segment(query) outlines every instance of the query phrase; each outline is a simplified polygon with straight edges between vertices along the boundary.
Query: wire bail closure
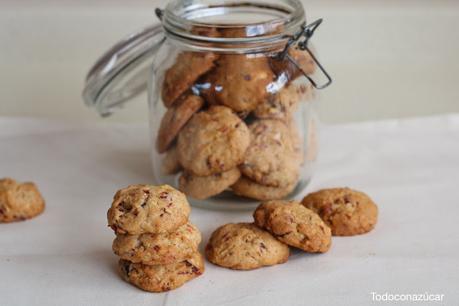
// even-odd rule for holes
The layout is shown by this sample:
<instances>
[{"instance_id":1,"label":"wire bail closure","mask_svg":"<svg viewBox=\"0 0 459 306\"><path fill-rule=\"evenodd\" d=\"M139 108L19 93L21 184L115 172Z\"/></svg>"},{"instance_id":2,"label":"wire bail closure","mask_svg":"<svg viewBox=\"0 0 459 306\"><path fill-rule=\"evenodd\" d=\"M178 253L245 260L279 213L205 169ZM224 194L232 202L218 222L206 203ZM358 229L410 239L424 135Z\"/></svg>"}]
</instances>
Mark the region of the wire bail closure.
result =
<instances>
[{"instance_id":1,"label":"wire bail closure","mask_svg":"<svg viewBox=\"0 0 459 306\"><path fill-rule=\"evenodd\" d=\"M294 34L287 43L285 49L279 53L278 58L282 60L286 58L298 69L303 73L303 74L311 83L316 89L323 89L327 87L332 84L332 79L328 73L321 64L316 57L308 47L309 40L313 35L315 31L320 25L323 21L323 19L319 19L308 25L303 24L301 30ZM296 43L299 49L303 51L307 51L311 57L325 76L327 80L325 84L319 85L308 75L305 72L300 66L290 55L287 51Z\"/></svg>"}]
</instances>

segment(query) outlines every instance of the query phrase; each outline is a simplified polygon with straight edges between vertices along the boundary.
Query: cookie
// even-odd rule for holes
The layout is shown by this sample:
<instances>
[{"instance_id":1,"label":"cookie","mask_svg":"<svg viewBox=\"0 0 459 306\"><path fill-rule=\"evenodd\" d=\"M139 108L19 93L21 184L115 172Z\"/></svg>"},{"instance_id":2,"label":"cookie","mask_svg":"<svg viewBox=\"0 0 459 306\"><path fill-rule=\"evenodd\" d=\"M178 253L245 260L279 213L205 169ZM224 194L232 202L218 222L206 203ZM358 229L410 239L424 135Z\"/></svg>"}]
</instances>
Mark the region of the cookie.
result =
<instances>
[{"instance_id":1,"label":"cookie","mask_svg":"<svg viewBox=\"0 0 459 306\"><path fill-rule=\"evenodd\" d=\"M270 59L270 65L272 69L277 76L284 75L288 80L292 81L303 75L305 72L308 76L313 74L316 69L316 65L312 57L307 50L299 50L298 46L292 46L288 52L289 56L294 60L301 69L301 70L286 57L283 59L278 59L274 57Z\"/></svg>"},{"instance_id":2,"label":"cookie","mask_svg":"<svg viewBox=\"0 0 459 306\"><path fill-rule=\"evenodd\" d=\"M30 182L23 183L19 183L12 179L8 178L0 179L0 223L5 223L30 219L42 213L45 208L45 202L36 185Z\"/></svg>"},{"instance_id":3,"label":"cookie","mask_svg":"<svg viewBox=\"0 0 459 306\"><path fill-rule=\"evenodd\" d=\"M298 176L300 162L295 154L291 134L285 123L279 120L257 120L249 126L251 141L244 158L244 162L240 166L241 173L259 184L271 187L284 187L292 184Z\"/></svg>"},{"instance_id":4,"label":"cookie","mask_svg":"<svg viewBox=\"0 0 459 306\"><path fill-rule=\"evenodd\" d=\"M314 120L310 120L308 124L307 137L307 143L306 160L311 162L316 160L318 155L318 134L315 121Z\"/></svg>"},{"instance_id":5,"label":"cookie","mask_svg":"<svg viewBox=\"0 0 459 306\"><path fill-rule=\"evenodd\" d=\"M254 114L257 118L264 119L285 119L291 116L298 108L298 104L302 102L307 100L309 95L308 91L310 90L309 86L303 84L299 85L291 84L281 89L278 93L269 96L264 102L259 104L254 110Z\"/></svg>"},{"instance_id":6,"label":"cookie","mask_svg":"<svg viewBox=\"0 0 459 306\"><path fill-rule=\"evenodd\" d=\"M218 58L217 54L209 52L183 52L178 55L175 64L166 70L163 83L162 92L162 98L163 102L166 107L171 107L178 98L188 90L190 89L200 76L211 70L214 66L214 61Z\"/></svg>"},{"instance_id":7,"label":"cookie","mask_svg":"<svg viewBox=\"0 0 459 306\"><path fill-rule=\"evenodd\" d=\"M157 138L156 146L159 153L164 153L172 144L179 132L192 116L195 113L204 105L203 99L198 96L192 95L185 95L170 108L166 112L162 118Z\"/></svg>"},{"instance_id":8,"label":"cookie","mask_svg":"<svg viewBox=\"0 0 459 306\"><path fill-rule=\"evenodd\" d=\"M163 233L172 232L176 230L187 222L190 212L190 207L185 195L181 192L167 185L154 186L150 185L132 185L120 190L116 193L111 207L108 211L108 224L114 230L116 234L129 234L134 235L148 233Z\"/></svg>"},{"instance_id":9,"label":"cookie","mask_svg":"<svg viewBox=\"0 0 459 306\"><path fill-rule=\"evenodd\" d=\"M282 187L271 187L259 184L243 176L235 183L231 187L232 191L237 195L242 196L253 199L260 200L271 200L282 199L288 196L295 188L297 184L297 179L289 185Z\"/></svg>"},{"instance_id":10,"label":"cookie","mask_svg":"<svg viewBox=\"0 0 459 306\"><path fill-rule=\"evenodd\" d=\"M289 250L288 246L274 238L271 234L250 223L240 223L236 224L227 224L220 227L213 232L207 245L205 250L207 259L214 264L231 269L244 270L256 269L261 267L284 263L288 260L289 254Z\"/></svg>"},{"instance_id":11,"label":"cookie","mask_svg":"<svg viewBox=\"0 0 459 306\"><path fill-rule=\"evenodd\" d=\"M165 175L172 175L178 173L182 168L180 164L178 159L178 155L176 146L174 146L168 150L165 154L164 158L162 160L161 169L161 173Z\"/></svg>"},{"instance_id":12,"label":"cookie","mask_svg":"<svg viewBox=\"0 0 459 306\"><path fill-rule=\"evenodd\" d=\"M182 173L181 177L179 179L179 189L187 195L192 197L196 199L206 199L215 195L219 194L235 183L239 178L241 174L237 167L230 170L220 173L215 174L208 176L198 176L191 174L187 172Z\"/></svg>"},{"instance_id":13,"label":"cookie","mask_svg":"<svg viewBox=\"0 0 459 306\"><path fill-rule=\"evenodd\" d=\"M196 252L201 239L201 235L198 229L189 222L171 233L155 234L127 235L118 235L114 241L112 247L115 254L124 259L134 263L141 263L149 265L166 265L182 261L186 259Z\"/></svg>"},{"instance_id":14,"label":"cookie","mask_svg":"<svg viewBox=\"0 0 459 306\"><path fill-rule=\"evenodd\" d=\"M227 106L236 112L241 112L246 113L252 111L270 95L269 90L269 85L274 81L274 76L268 63L268 58L263 56L236 54L222 55L216 63L216 68L210 73L206 77L201 83L207 84L208 89L203 88L201 92L207 102L211 104L219 104Z\"/></svg>"},{"instance_id":15,"label":"cookie","mask_svg":"<svg viewBox=\"0 0 459 306\"><path fill-rule=\"evenodd\" d=\"M292 117L287 119L287 126L289 130L291 136L293 148L295 159L298 163L299 166L303 165L305 160L305 156L303 147L304 143L295 119Z\"/></svg>"},{"instance_id":16,"label":"cookie","mask_svg":"<svg viewBox=\"0 0 459 306\"><path fill-rule=\"evenodd\" d=\"M376 226L378 214L378 209L375 203L365 194L361 192L347 188L333 188L331 189L326 189L315 192L308 195L303 199L302 204L306 207L316 212L331 229L333 236L352 236L366 233L372 230Z\"/></svg>"},{"instance_id":17,"label":"cookie","mask_svg":"<svg viewBox=\"0 0 459 306\"><path fill-rule=\"evenodd\" d=\"M248 129L244 122L228 108L223 106L212 106L208 110L195 114L182 130L179 134L177 145L179 161L182 166L190 172L198 176L206 176L227 171L235 167L243 161L244 155L249 144L250 140L250 134Z\"/></svg>"},{"instance_id":18,"label":"cookie","mask_svg":"<svg viewBox=\"0 0 459 306\"><path fill-rule=\"evenodd\" d=\"M331 245L331 233L330 229L315 212L305 207L298 202L294 201L270 201L262 203L255 211L253 215L257 226L266 230L279 240L289 245L303 250L304 251L314 253L322 253L328 251Z\"/></svg>"},{"instance_id":19,"label":"cookie","mask_svg":"<svg viewBox=\"0 0 459 306\"><path fill-rule=\"evenodd\" d=\"M143 290L151 292L163 292L175 289L181 286L187 282L203 274L204 272L204 259L199 253L195 252L191 257L183 261L166 265L147 265L138 263L134 263L121 259L119 261L119 272L124 280Z\"/></svg>"}]
</instances>

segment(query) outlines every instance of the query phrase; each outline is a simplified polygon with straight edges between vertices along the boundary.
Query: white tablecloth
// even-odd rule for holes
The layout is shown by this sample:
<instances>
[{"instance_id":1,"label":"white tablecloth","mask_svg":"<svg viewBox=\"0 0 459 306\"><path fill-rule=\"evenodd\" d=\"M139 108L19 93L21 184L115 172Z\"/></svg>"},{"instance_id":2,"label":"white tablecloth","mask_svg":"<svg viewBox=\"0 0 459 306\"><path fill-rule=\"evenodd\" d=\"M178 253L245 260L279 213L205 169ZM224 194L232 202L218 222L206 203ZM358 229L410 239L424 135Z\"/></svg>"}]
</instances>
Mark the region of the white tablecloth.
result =
<instances>
[{"instance_id":1,"label":"white tablecloth","mask_svg":"<svg viewBox=\"0 0 459 306\"><path fill-rule=\"evenodd\" d=\"M0 118L0 177L10 176L20 180L31 180L37 183L48 203L44 215L30 221L10 224L0 224L0 305L281 305L368 305L372 303L372 292L397 294L423 293L444 294L443 305L459 305L459 114L436 117L343 125L323 128L321 142L322 147L317 171L308 191L335 186L348 186L366 191L378 203L380 211L379 224L370 234L349 238L334 238L331 250L322 256L294 252L286 264L245 272L227 270L207 263L205 274L177 290L162 295L143 292L121 280L116 271L116 257L112 254L111 245L114 235L106 225L106 212L117 189L133 183L147 183L152 180L148 152L148 130L146 125L120 125L104 124L87 126L30 119ZM214 229L223 223L252 220L249 212L216 212L193 208L191 219L203 232L203 246Z\"/></svg>"}]
</instances>

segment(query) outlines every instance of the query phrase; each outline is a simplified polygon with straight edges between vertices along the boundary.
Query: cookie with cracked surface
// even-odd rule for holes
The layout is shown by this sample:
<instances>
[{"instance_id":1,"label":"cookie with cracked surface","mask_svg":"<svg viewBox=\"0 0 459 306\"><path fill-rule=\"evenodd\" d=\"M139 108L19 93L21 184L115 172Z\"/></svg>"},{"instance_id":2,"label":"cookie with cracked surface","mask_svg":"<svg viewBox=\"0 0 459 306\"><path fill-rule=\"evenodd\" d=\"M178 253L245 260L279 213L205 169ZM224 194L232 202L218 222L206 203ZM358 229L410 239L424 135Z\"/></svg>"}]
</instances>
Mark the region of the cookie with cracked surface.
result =
<instances>
[{"instance_id":1,"label":"cookie with cracked surface","mask_svg":"<svg viewBox=\"0 0 459 306\"><path fill-rule=\"evenodd\" d=\"M205 269L204 266L204 260L201 254L196 252L189 258L179 262L166 265L147 265L139 263L133 263L126 260L120 259L118 267L121 275L124 280L143 290L151 292L163 292L179 288L187 282L203 274Z\"/></svg>"},{"instance_id":2,"label":"cookie with cracked surface","mask_svg":"<svg viewBox=\"0 0 459 306\"><path fill-rule=\"evenodd\" d=\"M270 63L272 69L276 75L285 74L288 80L292 81L303 75L303 71L309 76L313 74L316 70L316 65L312 57L308 51L299 50L298 46L294 46L289 49L288 53L293 60L295 60L302 70L302 71L287 58L283 59L271 58Z\"/></svg>"},{"instance_id":3,"label":"cookie with cracked surface","mask_svg":"<svg viewBox=\"0 0 459 306\"><path fill-rule=\"evenodd\" d=\"M190 257L193 253L197 252L198 246L201 241L201 233L193 224L188 223L178 228L176 231L170 233L156 234L124 235L118 235L113 242L112 248L115 254L124 259L134 263L141 263L149 265L160 265L170 264L182 261Z\"/></svg>"},{"instance_id":4,"label":"cookie with cracked surface","mask_svg":"<svg viewBox=\"0 0 459 306\"><path fill-rule=\"evenodd\" d=\"M45 202L36 185L32 182L20 183L10 178L5 178L0 180L0 223L6 223L18 221L21 221L35 217L43 212L45 208Z\"/></svg>"},{"instance_id":5,"label":"cookie with cracked surface","mask_svg":"<svg viewBox=\"0 0 459 306\"><path fill-rule=\"evenodd\" d=\"M253 181L246 177L242 176L236 183L231 186L232 191L237 195L242 196L253 199L260 200L271 200L282 199L288 196L295 188L298 182L298 178L293 182L289 185L282 187L271 187L259 184Z\"/></svg>"},{"instance_id":6,"label":"cookie with cracked surface","mask_svg":"<svg viewBox=\"0 0 459 306\"><path fill-rule=\"evenodd\" d=\"M279 240L289 245L303 250L304 251L314 253L322 253L328 251L331 245L331 230L316 213L302 205L300 202L292 201L282 201L278 200L265 202L258 206L253 215L256 225L266 230Z\"/></svg>"},{"instance_id":7,"label":"cookie with cracked surface","mask_svg":"<svg viewBox=\"0 0 459 306\"><path fill-rule=\"evenodd\" d=\"M245 153L250 141L250 134L247 126L241 119L228 108L223 106L212 106L208 110L195 114L182 130L179 134L177 145L180 164L188 171L198 176L206 176L227 171L235 167L243 161Z\"/></svg>"},{"instance_id":8,"label":"cookie with cracked surface","mask_svg":"<svg viewBox=\"0 0 459 306\"><path fill-rule=\"evenodd\" d=\"M271 234L259 228L251 223L240 223L236 224L227 224L220 227L213 232L206 247L206 256L209 261L220 266L232 269L243 270L247 270L284 263L288 260L289 254L289 250L288 246L274 238Z\"/></svg>"},{"instance_id":9,"label":"cookie with cracked surface","mask_svg":"<svg viewBox=\"0 0 459 306\"><path fill-rule=\"evenodd\" d=\"M169 108L176 102L179 97L192 87L193 84L203 75L214 67L214 63L218 56L217 54L210 52L183 52L178 55L175 62L165 73L162 89L162 99L165 106Z\"/></svg>"},{"instance_id":10,"label":"cookie with cracked surface","mask_svg":"<svg viewBox=\"0 0 459 306\"><path fill-rule=\"evenodd\" d=\"M291 133L286 124L279 120L260 120L256 121L249 126L251 141L245 155L243 163L239 167L243 175L260 184L271 187L284 187L292 184L298 176L300 162L295 151Z\"/></svg>"},{"instance_id":11,"label":"cookie with cracked surface","mask_svg":"<svg viewBox=\"0 0 459 306\"><path fill-rule=\"evenodd\" d=\"M268 86L273 82L274 76L268 63L268 58L261 56L254 56L231 54L233 55L222 55L216 63L216 68L210 73L205 78L202 82L208 85L208 89L203 89L201 93L207 102L211 104L218 104L227 106L236 112L249 112L253 110L269 96Z\"/></svg>"},{"instance_id":12,"label":"cookie with cracked surface","mask_svg":"<svg viewBox=\"0 0 459 306\"><path fill-rule=\"evenodd\" d=\"M179 189L187 195L192 197L196 199L206 199L218 194L224 191L232 185L238 180L241 175L240 171L236 168L231 169L231 170L220 173L215 174L208 176L197 176L187 172L182 173L179 179Z\"/></svg>"},{"instance_id":13,"label":"cookie with cracked surface","mask_svg":"<svg viewBox=\"0 0 459 306\"><path fill-rule=\"evenodd\" d=\"M168 150L165 154L164 158L162 160L161 168L161 172L166 175L171 175L176 174L182 170L182 168L178 160L178 155L176 146L174 146Z\"/></svg>"},{"instance_id":14,"label":"cookie with cracked surface","mask_svg":"<svg viewBox=\"0 0 459 306\"><path fill-rule=\"evenodd\" d=\"M170 108L165 113L161 121L156 144L157 149L159 153L163 153L168 150L178 134L183 127L198 110L205 104L201 97L190 94L183 96Z\"/></svg>"},{"instance_id":15,"label":"cookie with cracked surface","mask_svg":"<svg viewBox=\"0 0 459 306\"><path fill-rule=\"evenodd\" d=\"M148 233L165 233L174 231L187 222L190 212L190 207L185 195L181 192L168 185L152 186L154 185L132 185L118 191L115 195L112 205L107 214L109 226L114 230L116 234L129 234L134 235Z\"/></svg>"},{"instance_id":16,"label":"cookie with cracked surface","mask_svg":"<svg viewBox=\"0 0 459 306\"><path fill-rule=\"evenodd\" d=\"M329 189L325 189L309 194L303 199L302 204L306 207L316 212L331 229L333 236L352 236L366 233L372 230L376 226L378 215L378 208L369 196L364 193L348 188L333 188Z\"/></svg>"}]
</instances>

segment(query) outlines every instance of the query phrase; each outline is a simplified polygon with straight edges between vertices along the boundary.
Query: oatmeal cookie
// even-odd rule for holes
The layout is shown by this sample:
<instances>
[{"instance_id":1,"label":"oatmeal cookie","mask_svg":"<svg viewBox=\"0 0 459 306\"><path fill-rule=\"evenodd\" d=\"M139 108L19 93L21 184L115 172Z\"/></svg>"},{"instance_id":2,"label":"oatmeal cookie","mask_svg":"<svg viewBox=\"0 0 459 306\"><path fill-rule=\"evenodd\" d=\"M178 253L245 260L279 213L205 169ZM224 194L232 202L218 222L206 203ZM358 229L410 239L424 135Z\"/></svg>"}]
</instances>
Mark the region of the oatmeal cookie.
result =
<instances>
[{"instance_id":1,"label":"oatmeal cookie","mask_svg":"<svg viewBox=\"0 0 459 306\"><path fill-rule=\"evenodd\" d=\"M143 290L153 292L163 292L175 289L181 286L187 282L203 274L204 272L204 259L199 253L195 252L191 257L183 261L166 265L147 265L138 263L134 263L121 259L119 261L119 271L124 280Z\"/></svg>"},{"instance_id":2,"label":"oatmeal cookie","mask_svg":"<svg viewBox=\"0 0 459 306\"><path fill-rule=\"evenodd\" d=\"M209 52L183 52L178 55L175 64L167 70L166 69L162 90L162 98L164 105L168 108L172 106L179 97L192 87L192 86L198 79L202 75L211 70L214 66L214 61L218 58L217 54Z\"/></svg>"},{"instance_id":3,"label":"oatmeal cookie","mask_svg":"<svg viewBox=\"0 0 459 306\"><path fill-rule=\"evenodd\" d=\"M237 224L227 224L220 227L213 232L206 247L206 256L209 261L217 265L231 269L244 270L248 270L283 263L287 261L289 256L289 250L288 246L274 238L271 234L250 223L239 223Z\"/></svg>"},{"instance_id":4,"label":"oatmeal cookie","mask_svg":"<svg viewBox=\"0 0 459 306\"><path fill-rule=\"evenodd\" d=\"M227 106L236 112L249 112L255 109L259 103L263 103L269 94L268 85L273 82L274 76L268 63L267 57L251 55L236 54L230 55L221 55L216 64L216 68L210 73L206 77L203 81L204 84L208 84L209 89L203 89L201 93L209 104L219 104Z\"/></svg>"},{"instance_id":5,"label":"oatmeal cookie","mask_svg":"<svg viewBox=\"0 0 459 306\"><path fill-rule=\"evenodd\" d=\"M279 240L291 246L301 249L306 252L321 253L328 251L331 245L331 233L330 229L315 212L306 208L298 202L294 201L278 201L270 201L262 203L255 211L253 215L257 226L266 230Z\"/></svg>"},{"instance_id":6,"label":"oatmeal cookie","mask_svg":"<svg viewBox=\"0 0 459 306\"><path fill-rule=\"evenodd\" d=\"M271 187L259 184L243 176L235 183L231 187L232 191L237 195L242 196L253 199L260 200L271 200L282 199L288 196L295 188L298 182L298 177L294 182L289 185L282 187Z\"/></svg>"},{"instance_id":7,"label":"oatmeal cookie","mask_svg":"<svg viewBox=\"0 0 459 306\"><path fill-rule=\"evenodd\" d=\"M308 195L303 199L302 204L306 207L316 212L331 229L333 236L350 236L363 234L372 230L376 226L378 214L378 209L375 203L365 194L361 192L347 188L333 188L331 189L326 189L315 192Z\"/></svg>"},{"instance_id":8,"label":"oatmeal cookie","mask_svg":"<svg viewBox=\"0 0 459 306\"><path fill-rule=\"evenodd\" d=\"M157 149L159 153L165 153L171 145L180 131L193 115L195 113L204 105L203 99L198 96L192 95L185 95L170 108L165 113L161 121L156 144Z\"/></svg>"},{"instance_id":9,"label":"oatmeal cookie","mask_svg":"<svg viewBox=\"0 0 459 306\"><path fill-rule=\"evenodd\" d=\"M206 111L195 114L182 130L179 134L177 146L178 146L178 155L180 163L185 169L198 176L206 176L227 171L235 167L243 161L244 156L250 141L250 134L248 129L244 122L228 108L223 106L212 106Z\"/></svg>"},{"instance_id":10,"label":"oatmeal cookie","mask_svg":"<svg viewBox=\"0 0 459 306\"><path fill-rule=\"evenodd\" d=\"M174 231L187 222L190 212L190 207L185 195L181 192L167 185L154 186L150 185L132 185L120 190L116 193L111 207L108 211L108 224L114 230L116 234L129 234L134 235L148 233L165 233Z\"/></svg>"},{"instance_id":11,"label":"oatmeal cookie","mask_svg":"<svg viewBox=\"0 0 459 306\"><path fill-rule=\"evenodd\" d=\"M300 163L296 155L290 131L284 122L277 120L257 120L249 126L251 137L251 141L244 158L244 162L240 166L241 173L259 184L271 187L282 187L289 186L295 181L298 176L298 166Z\"/></svg>"},{"instance_id":12,"label":"oatmeal cookie","mask_svg":"<svg viewBox=\"0 0 459 306\"><path fill-rule=\"evenodd\" d=\"M127 235L118 235L114 241L112 247L115 254L124 259L134 263L141 263L149 265L163 265L170 264L182 261L186 259L196 252L201 239L201 234L197 228L191 223L187 223L171 233L155 234Z\"/></svg>"},{"instance_id":13,"label":"oatmeal cookie","mask_svg":"<svg viewBox=\"0 0 459 306\"><path fill-rule=\"evenodd\" d=\"M12 179L8 178L0 179L0 223L6 222L5 223L30 219L42 213L45 208L45 202L36 185L30 182L23 183L19 183Z\"/></svg>"},{"instance_id":14,"label":"oatmeal cookie","mask_svg":"<svg viewBox=\"0 0 459 306\"><path fill-rule=\"evenodd\" d=\"M185 171L179 179L179 189L187 195L192 197L196 199L206 199L215 195L219 194L235 183L239 178L241 174L237 167L230 170L220 173L215 174L208 176L197 176L192 174Z\"/></svg>"}]
</instances>

